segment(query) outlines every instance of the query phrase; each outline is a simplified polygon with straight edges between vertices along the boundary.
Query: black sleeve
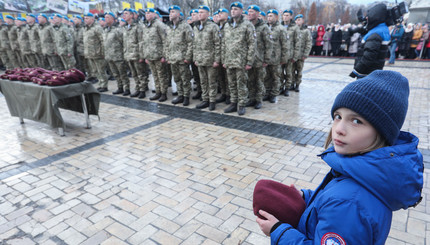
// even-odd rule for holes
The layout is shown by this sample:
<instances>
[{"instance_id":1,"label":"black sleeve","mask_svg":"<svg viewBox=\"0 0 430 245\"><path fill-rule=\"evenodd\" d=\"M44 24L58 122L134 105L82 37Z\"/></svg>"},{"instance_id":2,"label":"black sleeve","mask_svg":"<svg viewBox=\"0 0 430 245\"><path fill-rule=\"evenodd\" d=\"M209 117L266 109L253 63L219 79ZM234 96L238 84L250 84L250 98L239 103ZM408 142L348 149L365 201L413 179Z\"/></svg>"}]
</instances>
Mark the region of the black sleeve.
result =
<instances>
[{"instance_id":1,"label":"black sleeve","mask_svg":"<svg viewBox=\"0 0 430 245\"><path fill-rule=\"evenodd\" d=\"M367 74L371 73L374 69L379 69L381 65L380 56L380 51L382 43L382 39L379 35L375 33L375 34L371 35L364 44L362 57L358 60L357 61L354 66L354 70L361 74Z\"/></svg>"}]
</instances>

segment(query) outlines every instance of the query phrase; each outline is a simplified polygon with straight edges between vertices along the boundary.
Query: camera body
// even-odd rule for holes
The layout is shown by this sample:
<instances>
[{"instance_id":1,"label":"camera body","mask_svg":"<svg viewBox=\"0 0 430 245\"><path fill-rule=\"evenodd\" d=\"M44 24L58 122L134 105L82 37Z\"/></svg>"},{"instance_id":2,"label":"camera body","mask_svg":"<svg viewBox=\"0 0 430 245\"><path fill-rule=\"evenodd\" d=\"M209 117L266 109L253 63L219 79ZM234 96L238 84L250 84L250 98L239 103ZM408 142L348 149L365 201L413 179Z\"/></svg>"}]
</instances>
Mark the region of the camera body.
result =
<instances>
[{"instance_id":1,"label":"camera body","mask_svg":"<svg viewBox=\"0 0 430 245\"><path fill-rule=\"evenodd\" d=\"M403 15L407 13L408 13L408 7L405 2L401 2L401 3L391 8L387 8L386 18L385 22L388 26L393 25L402 21L403 21ZM359 9L357 13L357 19L364 25L362 26L367 26L367 21L366 16L364 16L362 9Z\"/></svg>"}]
</instances>

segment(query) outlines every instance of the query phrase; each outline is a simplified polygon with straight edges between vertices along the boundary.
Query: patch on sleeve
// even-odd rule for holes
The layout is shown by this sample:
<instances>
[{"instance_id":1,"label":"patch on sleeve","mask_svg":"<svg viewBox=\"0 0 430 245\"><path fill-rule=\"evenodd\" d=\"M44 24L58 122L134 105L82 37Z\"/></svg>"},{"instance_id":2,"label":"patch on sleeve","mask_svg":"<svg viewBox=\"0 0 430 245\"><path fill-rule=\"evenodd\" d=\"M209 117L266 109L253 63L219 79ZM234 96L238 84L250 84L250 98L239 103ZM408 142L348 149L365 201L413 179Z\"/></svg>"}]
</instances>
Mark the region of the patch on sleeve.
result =
<instances>
[{"instance_id":1,"label":"patch on sleeve","mask_svg":"<svg viewBox=\"0 0 430 245\"><path fill-rule=\"evenodd\" d=\"M342 237L335 233L330 232L328 233L327 233L322 237L321 242L322 245L346 245L346 243L344 239Z\"/></svg>"}]
</instances>

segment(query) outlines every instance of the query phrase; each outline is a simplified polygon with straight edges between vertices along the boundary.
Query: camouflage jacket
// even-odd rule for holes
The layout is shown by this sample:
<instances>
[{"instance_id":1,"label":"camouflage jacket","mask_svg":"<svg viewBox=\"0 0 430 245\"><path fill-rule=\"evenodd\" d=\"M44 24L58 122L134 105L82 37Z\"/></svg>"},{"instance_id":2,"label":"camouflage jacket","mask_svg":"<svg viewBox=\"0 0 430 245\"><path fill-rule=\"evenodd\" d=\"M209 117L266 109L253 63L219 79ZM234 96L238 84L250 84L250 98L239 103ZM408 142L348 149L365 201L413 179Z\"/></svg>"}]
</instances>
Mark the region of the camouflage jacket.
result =
<instances>
[{"instance_id":1,"label":"camouflage jacket","mask_svg":"<svg viewBox=\"0 0 430 245\"><path fill-rule=\"evenodd\" d=\"M54 32L54 37L57 53L56 51L57 54L62 56L70 54L73 54L74 37L73 36L70 29L63 24L61 22L59 25L55 25L53 26Z\"/></svg>"},{"instance_id":2,"label":"camouflage jacket","mask_svg":"<svg viewBox=\"0 0 430 245\"><path fill-rule=\"evenodd\" d=\"M159 60L164 57L164 50L163 46L166 41L166 32L167 28L166 25L157 19L153 19L153 20L144 24L142 29L143 31L142 35L141 48L141 57L148 60Z\"/></svg>"},{"instance_id":3,"label":"camouflage jacket","mask_svg":"<svg viewBox=\"0 0 430 245\"><path fill-rule=\"evenodd\" d=\"M224 61L223 54L223 50L226 48L222 45L224 45L223 38L225 34L225 27L227 23L227 20L225 23L221 23L217 26L219 26L219 32L220 40L221 48L220 46L221 51L220 55L222 56L220 58L222 63L223 59Z\"/></svg>"},{"instance_id":4,"label":"camouflage jacket","mask_svg":"<svg viewBox=\"0 0 430 245\"><path fill-rule=\"evenodd\" d=\"M310 30L309 31L306 27L302 27L300 30L300 32L298 38L298 44L299 50L298 55L298 59L306 58L309 56L312 46L312 38Z\"/></svg>"},{"instance_id":5,"label":"camouflage jacket","mask_svg":"<svg viewBox=\"0 0 430 245\"><path fill-rule=\"evenodd\" d=\"M291 20L290 24L284 26L287 32L287 39L289 43L290 50L288 59L292 59L297 60L300 58L299 55L299 45L298 40L300 32L300 30L298 26L292 21Z\"/></svg>"},{"instance_id":6,"label":"camouflage jacket","mask_svg":"<svg viewBox=\"0 0 430 245\"><path fill-rule=\"evenodd\" d=\"M10 50L11 48L9 40L8 31L9 33L10 26L6 25L1 25L0 34L0 46L2 51Z\"/></svg>"},{"instance_id":7,"label":"camouflage jacket","mask_svg":"<svg viewBox=\"0 0 430 245\"><path fill-rule=\"evenodd\" d=\"M37 24L32 24L34 25L27 25L27 29L30 43L32 53L35 54L41 54L42 52L41 44L39 34L39 29Z\"/></svg>"},{"instance_id":8,"label":"camouflage jacket","mask_svg":"<svg viewBox=\"0 0 430 245\"><path fill-rule=\"evenodd\" d=\"M140 59L139 45L141 38L141 30L137 24L135 23L130 24L132 25L126 25L123 31L123 48L124 58L127 62L132 60L136 61Z\"/></svg>"},{"instance_id":9,"label":"camouflage jacket","mask_svg":"<svg viewBox=\"0 0 430 245\"><path fill-rule=\"evenodd\" d=\"M222 41L223 42L222 47L223 47L222 54L223 59L222 62L227 68L245 68L246 64L252 66L254 62L256 49L256 33L254 25L242 16L238 20L235 24L232 19L228 21L224 28L224 35Z\"/></svg>"},{"instance_id":10,"label":"camouflage jacket","mask_svg":"<svg viewBox=\"0 0 430 245\"><path fill-rule=\"evenodd\" d=\"M84 51L84 56L87 58L96 59L100 59L104 58L103 41L103 31L101 26L94 22L93 24L89 26L85 26L83 35Z\"/></svg>"},{"instance_id":11,"label":"camouflage jacket","mask_svg":"<svg viewBox=\"0 0 430 245\"><path fill-rule=\"evenodd\" d=\"M165 58L172 64L184 64L184 60L191 61L192 57L192 52L193 32L191 26L183 20L180 20L177 26L174 26L173 23L169 24L167 30L167 36L166 41L164 47Z\"/></svg>"},{"instance_id":12,"label":"camouflage jacket","mask_svg":"<svg viewBox=\"0 0 430 245\"><path fill-rule=\"evenodd\" d=\"M39 35L41 43L42 53L42 54L47 55L53 55L56 51L55 44L54 31L52 27L49 23L47 23L43 25L39 25Z\"/></svg>"},{"instance_id":13,"label":"camouflage jacket","mask_svg":"<svg viewBox=\"0 0 430 245\"><path fill-rule=\"evenodd\" d=\"M22 55L27 55L31 53L31 49L28 32L26 25L21 25L23 26L17 27L17 35L18 39L17 39L19 46L19 50L20 50Z\"/></svg>"},{"instance_id":14,"label":"camouflage jacket","mask_svg":"<svg viewBox=\"0 0 430 245\"><path fill-rule=\"evenodd\" d=\"M193 31L194 35L193 46L193 60L200 66L212 66L214 62L220 63L221 48L219 32L219 28L213 21L207 20L201 24L196 24Z\"/></svg>"},{"instance_id":15,"label":"camouflage jacket","mask_svg":"<svg viewBox=\"0 0 430 245\"><path fill-rule=\"evenodd\" d=\"M17 26L13 25L9 30L8 35L11 47L12 50L14 51L19 50L19 46L18 39L17 30L18 30Z\"/></svg>"},{"instance_id":16,"label":"camouflage jacket","mask_svg":"<svg viewBox=\"0 0 430 245\"><path fill-rule=\"evenodd\" d=\"M119 61L124 60L123 47L123 36L121 31L117 25L113 25L111 26L106 26L103 30L103 37L104 45L105 59L109 61Z\"/></svg>"},{"instance_id":17,"label":"camouflage jacket","mask_svg":"<svg viewBox=\"0 0 430 245\"><path fill-rule=\"evenodd\" d=\"M270 38L271 32L267 24L263 21L259 19L255 25L256 35L257 48L255 54L255 58L254 62L252 66L255 67L262 67L264 62L265 63L269 64L271 57L272 53L273 45L272 39Z\"/></svg>"},{"instance_id":18,"label":"camouflage jacket","mask_svg":"<svg viewBox=\"0 0 430 245\"><path fill-rule=\"evenodd\" d=\"M269 30L271 31L270 36L272 40L273 44L272 52L270 56L270 60L268 64L271 65L278 65L282 63L286 63L288 60L288 48L289 50L287 39L286 29L282 27L279 23L280 22L277 22L272 25L269 25Z\"/></svg>"},{"instance_id":19,"label":"camouflage jacket","mask_svg":"<svg viewBox=\"0 0 430 245\"><path fill-rule=\"evenodd\" d=\"M83 38L84 28L82 24L81 25L77 25L75 26L74 35L74 46L77 54L81 56L84 56L84 47Z\"/></svg>"}]
</instances>

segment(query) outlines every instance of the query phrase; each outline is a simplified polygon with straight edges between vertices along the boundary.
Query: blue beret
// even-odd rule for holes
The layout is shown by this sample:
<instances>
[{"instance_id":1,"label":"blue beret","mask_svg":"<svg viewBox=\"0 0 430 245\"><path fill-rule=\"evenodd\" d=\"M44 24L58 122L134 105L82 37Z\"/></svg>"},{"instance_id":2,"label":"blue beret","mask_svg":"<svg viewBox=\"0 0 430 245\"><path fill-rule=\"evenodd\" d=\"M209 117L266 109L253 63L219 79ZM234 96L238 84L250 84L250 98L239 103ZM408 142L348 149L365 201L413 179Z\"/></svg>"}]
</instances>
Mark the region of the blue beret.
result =
<instances>
[{"instance_id":1,"label":"blue beret","mask_svg":"<svg viewBox=\"0 0 430 245\"><path fill-rule=\"evenodd\" d=\"M274 14L279 15L279 12L275 9L271 9L266 13L270 14L270 13Z\"/></svg>"},{"instance_id":2,"label":"blue beret","mask_svg":"<svg viewBox=\"0 0 430 245\"><path fill-rule=\"evenodd\" d=\"M3 20L3 16L1 15L0 14L0 19Z\"/></svg>"},{"instance_id":3,"label":"blue beret","mask_svg":"<svg viewBox=\"0 0 430 245\"><path fill-rule=\"evenodd\" d=\"M120 21L125 22L126 22L123 18L119 18Z\"/></svg>"},{"instance_id":4,"label":"blue beret","mask_svg":"<svg viewBox=\"0 0 430 245\"><path fill-rule=\"evenodd\" d=\"M233 7L237 7L243 9L243 4L239 2L234 2L230 5L230 9Z\"/></svg>"},{"instance_id":5,"label":"blue beret","mask_svg":"<svg viewBox=\"0 0 430 245\"><path fill-rule=\"evenodd\" d=\"M156 13L156 10L152 8L147 8L146 7L145 12L151 12Z\"/></svg>"},{"instance_id":6,"label":"blue beret","mask_svg":"<svg viewBox=\"0 0 430 245\"><path fill-rule=\"evenodd\" d=\"M70 21L68 17L67 16L63 16L63 17L65 20Z\"/></svg>"},{"instance_id":7,"label":"blue beret","mask_svg":"<svg viewBox=\"0 0 430 245\"><path fill-rule=\"evenodd\" d=\"M184 17L184 15L181 11L180 13L180 16L183 17Z\"/></svg>"},{"instance_id":8,"label":"blue beret","mask_svg":"<svg viewBox=\"0 0 430 245\"><path fill-rule=\"evenodd\" d=\"M116 17L114 13L112 12L108 12L104 15L111 15L115 20Z\"/></svg>"},{"instance_id":9,"label":"blue beret","mask_svg":"<svg viewBox=\"0 0 430 245\"><path fill-rule=\"evenodd\" d=\"M16 20L22 21L26 22L26 19L21 17L17 17L19 18L16 18Z\"/></svg>"},{"instance_id":10,"label":"blue beret","mask_svg":"<svg viewBox=\"0 0 430 245\"><path fill-rule=\"evenodd\" d=\"M213 21L213 17L211 16L209 16L208 19Z\"/></svg>"},{"instance_id":11,"label":"blue beret","mask_svg":"<svg viewBox=\"0 0 430 245\"><path fill-rule=\"evenodd\" d=\"M225 8L221 8L217 11L220 13L224 13L222 12L226 13L229 13L229 11Z\"/></svg>"},{"instance_id":12,"label":"blue beret","mask_svg":"<svg viewBox=\"0 0 430 245\"><path fill-rule=\"evenodd\" d=\"M262 11L261 10L260 15L265 16L266 16L266 13Z\"/></svg>"},{"instance_id":13,"label":"blue beret","mask_svg":"<svg viewBox=\"0 0 430 245\"><path fill-rule=\"evenodd\" d=\"M51 20L53 20L53 16L52 16L48 18Z\"/></svg>"},{"instance_id":14,"label":"blue beret","mask_svg":"<svg viewBox=\"0 0 430 245\"><path fill-rule=\"evenodd\" d=\"M87 12L89 13L84 14L84 16L89 17L94 17L94 13L93 15L91 12Z\"/></svg>"},{"instance_id":15,"label":"blue beret","mask_svg":"<svg viewBox=\"0 0 430 245\"><path fill-rule=\"evenodd\" d=\"M73 23L74 23L74 22L71 18L69 21Z\"/></svg>"},{"instance_id":16,"label":"blue beret","mask_svg":"<svg viewBox=\"0 0 430 245\"><path fill-rule=\"evenodd\" d=\"M55 13L54 12L53 17L55 16L59 18L63 18L63 16L61 14Z\"/></svg>"},{"instance_id":17,"label":"blue beret","mask_svg":"<svg viewBox=\"0 0 430 245\"><path fill-rule=\"evenodd\" d=\"M48 16L45 14L39 14L39 16L41 16L45 18L47 20L48 20Z\"/></svg>"},{"instance_id":18,"label":"blue beret","mask_svg":"<svg viewBox=\"0 0 430 245\"><path fill-rule=\"evenodd\" d=\"M37 17L33 14L27 14L28 17L32 17L35 18Z\"/></svg>"},{"instance_id":19,"label":"blue beret","mask_svg":"<svg viewBox=\"0 0 430 245\"><path fill-rule=\"evenodd\" d=\"M303 16L304 15L300 14L296 16L295 16L294 20L295 20L299 18L303 18Z\"/></svg>"},{"instance_id":20,"label":"blue beret","mask_svg":"<svg viewBox=\"0 0 430 245\"><path fill-rule=\"evenodd\" d=\"M123 12L129 12L133 13L133 10L130 8L125 8L124 7Z\"/></svg>"},{"instance_id":21,"label":"blue beret","mask_svg":"<svg viewBox=\"0 0 430 245\"><path fill-rule=\"evenodd\" d=\"M176 5L173 5L169 7L169 11L172 10L176 10L181 11L181 8L180 7Z\"/></svg>"},{"instance_id":22,"label":"blue beret","mask_svg":"<svg viewBox=\"0 0 430 245\"><path fill-rule=\"evenodd\" d=\"M192 13L198 13L198 9L192 9L189 13L189 15L192 15Z\"/></svg>"},{"instance_id":23,"label":"blue beret","mask_svg":"<svg viewBox=\"0 0 430 245\"><path fill-rule=\"evenodd\" d=\"M189 17L187 17L187 20L191 20L192 19L189 15Z\"/></svg>"},{"instance_id":24,"label":"blue beret","mask_svg":"<svg viewBox=\"0 0 430 245\"><path fill-rule=\"evenodd\" d=\"M210 12L210 8L208 6L204 5L201 5L197 8L200 9L205 10L209 12Z\"/></svg>"},{"instance_id":25,"label":"blue beret","mask_svg":"<svg viewBox=\"0 0 430 245\"><path fill-rule=\"evenodd\" d=\"M284 10L283 13L291 13L289 14L293 15L293 11L290 9L291 10L288 9L286 10Z\"/></svg>"},{"instance_id":26,"label":"blue beret","mask_svg":"<svg viewBox=\"0 0 430 245\"><path fill-rule=\"evenodd\" d=\"M256 5L250 5L248 8L249 11L251 9L256 11L259 12L260 12L260 7Z\"/></svg>"},{"instance_id":27,"label":"blue beret","mask_svg":"<svg viewBox=\"0 0 430 245\"><path fill-rule=\"evenodd\" d=\"M136 13L134 14L138 14L137 10L131 8L131 10L130 8L131 12Z\"/></svg>"},{"instance_id":28,"label":"blue beret","mask_svg":"<svg viewBox=\"0 0 430 245\"><path fill-rule=\"evenodd\" d=\"M78 18L82 20L83 22L83 18L79 15L74 15L75 18Z\"/></svg>"},{"instance_id":29,"label":"blue beret","mask_svg":"<svg viewBox=\"0 0 430 245\"><path fill-rule=\"evenodd\" d=\"M212 14L215 15L219 14L219 11L217 11Z\"/></svg>"},{"instance_id":30,"label":"blue beret","mask_svg":"<svg viewBox=\"0 0 430 245\"><path fill-rule=\"evenodd\" d=\"M244 10L246 11L243 11L243 14L248 15L248 11Z\"/></svg>"},{"instance_id":31,"label":"blue beret","mask_svg":"<svg viewBox=\"0 0 430 245\"><path fill-rule=\"evenodd\" d=\"M100 21L105 21L105 20L102 16L100 19L99 17L99 21L102 20Z\"/></svg>"},{"instance_id":32,"label":"blue beret","mask_svg":"<svg viewBox=\"0 0 430 245\"><path fill-rule=\"evenodd\" d=\"M16 20L15 19L14 17L10 15L6 15L5 17L12 20Z\"/></svg>"}]
</instances>

